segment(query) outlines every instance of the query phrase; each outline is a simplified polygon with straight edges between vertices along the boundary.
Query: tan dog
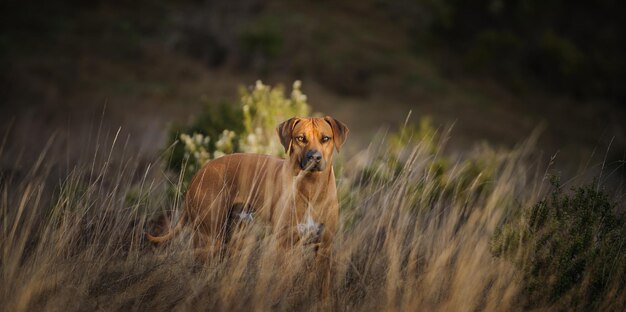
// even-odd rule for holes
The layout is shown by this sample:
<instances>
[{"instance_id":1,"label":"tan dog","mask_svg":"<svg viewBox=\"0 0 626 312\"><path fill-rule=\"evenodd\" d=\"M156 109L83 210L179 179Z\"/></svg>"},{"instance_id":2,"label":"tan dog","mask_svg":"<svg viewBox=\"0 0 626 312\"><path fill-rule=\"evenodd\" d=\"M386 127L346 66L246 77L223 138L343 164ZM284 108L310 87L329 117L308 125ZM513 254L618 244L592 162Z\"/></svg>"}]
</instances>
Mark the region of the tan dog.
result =
<instances>
[{"instance_id":1,"label":"tan dog","mask_svg":"<svg viewBox=\"0 0 626 312\"><path fill-rule=\"evenodd\" d=\"M323 255L328 258L330 244L337 228L338 218L338 204L335 180L332 164L334 147L339 151L346 139L349 130L344 124L331 117L321 118L292 118L280 124L276 130L288 155L287 159L264 155L248 154L232 154L210 161L194 176L186 196L184 211L175 229L163 236L156 237L146 234L149 240L156 243L168 240L188 222L193 226L194 244L197 249L206 250L205 255L220 250L228 235L230 226L233 220L245 220L260 219L272 225L281 242L286 245L311 242L319 244L318 255Z\"/></svg>"}]
</instances>

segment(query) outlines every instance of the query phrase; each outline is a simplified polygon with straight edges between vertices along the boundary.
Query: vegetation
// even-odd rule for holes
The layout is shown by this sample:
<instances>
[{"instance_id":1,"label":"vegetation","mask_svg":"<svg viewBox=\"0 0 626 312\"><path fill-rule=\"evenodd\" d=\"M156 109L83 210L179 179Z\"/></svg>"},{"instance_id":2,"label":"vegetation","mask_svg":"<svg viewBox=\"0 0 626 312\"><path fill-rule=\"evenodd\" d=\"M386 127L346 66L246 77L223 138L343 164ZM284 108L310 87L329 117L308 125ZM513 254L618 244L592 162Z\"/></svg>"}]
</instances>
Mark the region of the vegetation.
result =
<instances>
[{"instance_id":1,"label":"vegetation","mask_svg":"<svg viewBox=\"0 0 626 312\"><path fill-rule=\"evenodd\" d=\"M240 87L240 104L235 106L228 103L223 103L216 107L209 104L190 126L173 126L169 133L170 141L168 147L173 147L172 156L169 163L169 167L178 173L182 172L184 184L188 183L196 171L208 161L230 153L241 152L266 154L280 156L284 156L284 148L276 139L276 128L279 123L295 116L308 116L310 111L306 96L300 91L301 81L294 81L290 97L285 97L283 86L278 86L273 88L257 81L254 87L250 90ZM180 138L181 144L177 144Z\"/></svg>"},{"instance_id":2,"label":"vegetation","mask_svg":"<svg viewBox=\"0 0 626 312\"><path fill-rule=\"evenodd\" d=\"M388 5L388 10L404 20L414 37L414 46L423 53L424 47L432 44L454 49L453 53L464 59L464 65L473 71L491 74L508 80L509 84L517 85L531 81L545 85L546 89L579 97L597 97L615 100L623 99L626 94L621 86L625 81L625 63L620 60L625 48L623 19L626 8L623 3L614 1L602 1L573 4L567 1L500 1L488 0L470 1L448 0L431 0L427 1L399 1Z\"/></svg>"},{"instance_id":3,"label":"vegetation","mask_svg":"<svg viewBox=\"0 0 626 312\"><path fill-rule=\"evenodd\" d=\"M565 192L555 176L551 182L553 189L550 195L524 210L521 216L504 225L494 236L492 250L495 255L510 259L520 268L528 306L535 307L554 304L568 309L585 311L596 310L624 309L624 290L626 286L626 218L615 214L615 204L610 201L607 194L600 190L598 184L594 183L572 189L571 194Z\"/></svg>"},{"instance_id":4,"label":"vegetation","mask_svg":"<svg viewBox=\"0 0 626 312\"><path fill-rule=\"evenodd\" d=\"M626 303L624 291L624 219L614 214L614 206L597 184L576 189L567 195L556 181L547 197L533 157L531 140L512 150L494 150L483 146L464 159L444 155L447 133L433 129L426 118L419 127L407 127L386 139L376 139L359 160L336 163L342 223L333 245L331 297L321 298L318 279L309 248L280 249L265 225L256 221L234 233L226 257L203 264L195 262L189 228L163 247L155 248L144 241L143 232L163 225L149 220L163 211L182 209L179 196L172 200L165 190L184 187L185 170L181 170L175 184L159 173L160 159L146 169L130 156L121 164L94 160L89 167L77 167L59 183L47 183L53 164L45 161L45 151L26 177L1 174L0 227L0 284L12 286L0 288L0 304L10 311L67 309L72 310L194 310L200 307L211 310L413 310L496 311L520 309L522 305L535 308L623 310ZM295 83L291 98L285 98L282 90L259 84L252 91L242 90L241 112L224 111L224 115L202 115L191 129L205 129L204 134L181 135L184 163L197 165L226 151L251 150L279 145L268 112L307 113L306 99ZM214 123L240 114L241 120L223 129ZM215 142L208 134L220 134Z\"/></svg>"}]
</instances>

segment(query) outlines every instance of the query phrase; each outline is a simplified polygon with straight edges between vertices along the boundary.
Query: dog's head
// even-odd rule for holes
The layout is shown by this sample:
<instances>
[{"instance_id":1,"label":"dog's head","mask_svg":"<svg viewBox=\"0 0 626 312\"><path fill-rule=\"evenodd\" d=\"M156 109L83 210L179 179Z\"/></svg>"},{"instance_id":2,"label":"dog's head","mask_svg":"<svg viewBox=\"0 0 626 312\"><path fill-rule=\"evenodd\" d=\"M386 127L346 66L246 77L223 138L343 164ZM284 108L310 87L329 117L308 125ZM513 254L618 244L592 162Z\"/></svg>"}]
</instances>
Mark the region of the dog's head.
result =
<instances>
[{"instance_id":1,"label":"dog's head","mask_svg":"<svg viewBox=\"0 0 626 312\"><path fill-rule=\"evenodd\" d=\"M333 149L339 151L346 139L349 129L341 122L331 117L327 116L323 118L302 118L294 117L280 124L277 129L278 136L288 155L297 162L299 169L314 172L324 171L328 167L327 164L332 163Z\"/></svg>"}]
</instances>

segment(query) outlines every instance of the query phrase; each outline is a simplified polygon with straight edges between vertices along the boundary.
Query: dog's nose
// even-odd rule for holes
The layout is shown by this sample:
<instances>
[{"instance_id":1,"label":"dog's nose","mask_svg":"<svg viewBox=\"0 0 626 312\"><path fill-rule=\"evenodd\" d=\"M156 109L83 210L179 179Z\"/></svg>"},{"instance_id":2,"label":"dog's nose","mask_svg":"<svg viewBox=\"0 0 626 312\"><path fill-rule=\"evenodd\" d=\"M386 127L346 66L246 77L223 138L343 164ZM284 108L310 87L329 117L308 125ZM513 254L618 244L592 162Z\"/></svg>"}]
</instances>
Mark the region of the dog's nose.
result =
<instances>
[{"instance_id":1,"label":"dog's nose","mask_svg":"<svg viewBox=\"0 0 626 312\"><path fill-rule=\"evenodd\" d=\"M315 150L309 150L306 154L306 158L313 161L320 162L322 159L322 155L319 151Z\"/></svg>"}]
</instances>

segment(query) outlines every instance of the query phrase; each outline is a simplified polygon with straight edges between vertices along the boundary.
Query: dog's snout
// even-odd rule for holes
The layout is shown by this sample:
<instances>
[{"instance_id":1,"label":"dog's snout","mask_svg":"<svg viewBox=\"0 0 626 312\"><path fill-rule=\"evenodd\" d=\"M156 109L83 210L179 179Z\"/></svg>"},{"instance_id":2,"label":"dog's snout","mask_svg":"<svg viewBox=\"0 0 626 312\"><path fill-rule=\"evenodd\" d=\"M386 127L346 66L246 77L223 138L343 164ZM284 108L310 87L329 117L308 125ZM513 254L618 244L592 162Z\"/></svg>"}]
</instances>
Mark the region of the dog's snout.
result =
<instances>
[{"instance_id":1,"label":"dog's snout","mask_svg":"<svg viewBox=\"0 0 626 312\"><path fill-rule=\"evenodd\" d=\"M306 153L306 158L313 161L320 162L322 159L322 155L319 151L315 150L311 150Z\"/></svg>"},{"instance_id":2,"label":"dog's snout","mask_svg":"<svg viewBox=\"0 0 626 312\"><path fill-rule=\"evenodd\" d=\"M300 167L305 170L312 171L320 171L324 170L326 166L325 161L321 152L315 149L311 149L304 153L303 157L301 158Z\"/></svg>"}]
</instances>

